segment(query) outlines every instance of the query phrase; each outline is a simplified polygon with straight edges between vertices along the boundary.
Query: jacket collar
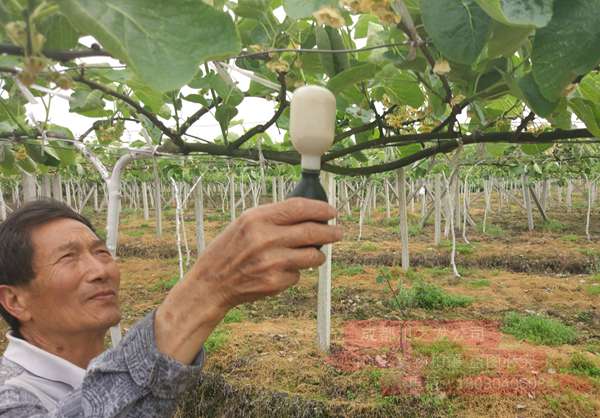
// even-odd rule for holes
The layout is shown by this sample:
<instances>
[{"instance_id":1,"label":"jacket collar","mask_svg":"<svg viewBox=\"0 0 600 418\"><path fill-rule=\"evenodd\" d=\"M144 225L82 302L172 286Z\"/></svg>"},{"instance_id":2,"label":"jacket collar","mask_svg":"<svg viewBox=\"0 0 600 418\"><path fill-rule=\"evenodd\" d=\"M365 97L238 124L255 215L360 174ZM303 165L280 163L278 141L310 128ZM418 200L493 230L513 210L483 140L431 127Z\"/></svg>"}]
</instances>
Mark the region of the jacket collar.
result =
<instances>
[{"instance_id":1,"label":"jacket collar","mask_svg":"<svg viewBox=\"0 0 600 418\"><path fill-rule=\"evenodd\" d=\"M62 358L47 352L29 343L26 340L14 337L10 331L6 335L9 342L5 352L4 357L22 367L32 374L48 380L64 383L75 389L81 386L86 373L86 370Z\"/></svg>"}]
</instances>

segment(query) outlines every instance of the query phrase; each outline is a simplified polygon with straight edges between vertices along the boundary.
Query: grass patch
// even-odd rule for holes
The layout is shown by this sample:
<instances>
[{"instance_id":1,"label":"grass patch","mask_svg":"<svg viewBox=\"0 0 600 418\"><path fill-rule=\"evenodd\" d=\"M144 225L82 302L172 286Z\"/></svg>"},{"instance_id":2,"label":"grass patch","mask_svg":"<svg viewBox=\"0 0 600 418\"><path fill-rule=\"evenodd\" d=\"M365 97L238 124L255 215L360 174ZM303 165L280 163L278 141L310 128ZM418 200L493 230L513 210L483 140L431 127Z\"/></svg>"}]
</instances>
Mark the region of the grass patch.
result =
<instances>
[{"instance_id":1,"label":"grass patch","mask_svg":"<svg viewBox=\"0 0 600 418\"><path fill-rule=\"evenodd\" d=\"M362 251L376 251L378 250L378 246L375 243L371 242L364 242L359 246L359 250Z\"/></svg>"},{"instance_id":2,"label":"grass patch","mask_svg":"<svg viewBox=\"0 0 600 418\"><path fill-rule=\"evenodd\" d=\"M502 331L508 334L512 335L521 340L524 340L539 344L554 346L563 344L572 343L576 340L577 336L575 329L556 320L544 316L536 315L525 315L514 312L510 312L504 316Z\"/></svg>"},{"instance_id":3,"label":"grass patch","mask_svg":"<svg viewBox=\"0 0 600 418\"><path fill-rule=\"evenodd\" d=\"M221 328L216 328L204 343L204 347L207 353L208 354L212 353L218 350L224 346L228 339L229 335L229 331L225 329Z\"/></svg>"},{"instance_id":4,"label":"grass patch","mask_svg":"<svg viewBox=\"0 0 600 418\"><path fill-rule=\"evenodd\" d=\"M162 279L153 286L152 287L153 290L158 291L164 291L172 289L179 281L179 276L173 276L172 278L168 279Z\"/></svg>"},{"instance_id":5,"label":"grass patch","mask_svg":"<svg viewBox=\"0 0 600 418\"><path fill-rule=\"evenodd\" d=\"M429 356L445 354L447 355L452 354L459 354L463 352L463 347L459 344L453 341L451 341L446 337L431 343L425 343L417 341L412 343L412 347L416 353L426 356Z\"/></svg>"},{"instance_id":6,"label":"grass patch","mask_svg":"<svg viewBox=\"0 0 600 418\"><path fill-rule=\"evenodd\" d=\"M568 392L555 396L546 396L545 398L547 402L549 412L553 412L553 416L568 417L585 417L592 416L595 412L595 407L587 396L569 391Z\"/></svg>"},{"instance_id":7,"label":"grass patch","mask_svg":"<svg viewBox=\"0 0 600 418\"><path fill-rule=\"evenodd\" d=\"M457 242L456 245L456 250L457 254L463 255L467 255L471 254L475 251L475 247L474 244L461 243ZM440 247L445 248L451 251L452 247L452 242L448 240L444 240L440 242Z\"/></svg>"},{"instance_id":8,"label":"grass patch","mask_svg":"<svg viewBox=\"0 0 600 418\"><path fill-rule=\"evenodd\" d=\"M223 323L227 324L230 323L237 323L242 322L245 318L244 312L239 308L234 308L229 311L228 311L223 320Z\"/></svg>"},{"instance_id":9,"label":"grass patch","mask_svg":"<svg viewBox=\"0 0 600 418\"><path fill-rule=\"evenodd\" d=\"M423 229L420 224L410 224L408 227L408 231L409 237L413 237L418 236L422 233Z\"/></svg>"},{"instance_id":10,"label":"grass patch","mask_svg":"<svg viewBox=\"0 0 600 418\"><path fill-rule=\"evenodd\" d=\"M123 233L128 236L134 238L138 238L144 236L144 235L146 232L142 230L127 230L123 231Z\"/></svg>"},{"instance_id":11,"label":"grass patch","mask_svg":"<svg viewBox=\"0 0 600 418\"><path fill-rule=\"evenodd\" d=\"M549 221L543 223L541 228L545 231L550 232L558 232L558 233L562 232L566 230L566 225L558 221L554 220L547 220Z\"/></svg>"},{"instance_id":12,"label":"grass patch","mask_svg":"<svg viewBox=\"0 0 600 418\"><path fill-rule=\"evenodd\" d=\"M592 296L596 296L600 295L600 285L596 284L589 286L586 289L587 293Z\"/></svg>"},{"instance_id":13,"label":"grass patch","mask_svg":"<svg viewBox=\"0 0 600 418\"><path fill-rule=\"evenodd\" d=\"M479 374L488 369L483 361L466 357L463 352L462 345L444 338L430 343L417 342L413 343L413 348L419 355L429 357L424 370L424 373L429 389L439 390L452 384L464 376L475 374Z\"/></svg>"},{"instance_id":14,"label":"grass patch","mask_svg":"<svg viewBox=\"0 0 600 418\"><path fill-rule=\"evenodd\" d=\"M579 236L578 236L574 234L566 234L568 235L564 235L560 238L562 241L569 242L576 242L579 240Z\"/></svg>"},{"instance_id":15,"label":"grass patch","mask_svg":"<svg viewBox=\"0 0 600 418\"><path fill-rule=\"evenodd\" d=\"M441 288L432 284L429 284L421 280L416 280L411 288L400 287L395 299L399 307L403 308L421 308L429 310L436 310L467 306L474 302L472 298L467 296L450 294L446 292Z\"/></svg>"},{"instance_id":16,"label":"grass patch","mask_svg":"<svg viewBox=\"0 0 600 418\"><path fill-rule=\"evenodd\" d=\"M566 370L570 373L589 377L600 382L600 367L594 362L586 355L582 353L575 353L571 356L568 367Z\"/></svg>"},{"instance_id":17,"label":"grass patch","mask_svg":"<svg viewBox=\"0 0 600 418\"><path fill-rule=\"evenodd\" d=\"M360 265L349 265L334 263L333 266L333 274L336 276L353 276L365 273L364 267Z\"/></svg>"},{"instance_id":18,"label":"grass patch","mask_svg":"<svg viewBox=\"0 0 600 418\"><path fill-rule=\"evenodd\" d=\"M488 224L487 223L485 232L484 233L482 224L478 224L477 226L477 230L481 233L486 235L487 236L491 237L496 238L502 237L506 235L506 232L501 226L493 224Z\"/></svg>"},{"instance_id":19,"label":"grass patch","mask_svg":"<svg viewBox=\"0 0 600 418\"><path fill-rule=\"evenodd\" d=\"M595 354L600 356L600 343L588 343L585 347L586 351L591 352L589 353Z\"/></svg>"},{"instance_id":20,"label":"grass patch","mask_svg":"<svg viewBox=\"0 0 600 418\"><path fill-rule=\"evenodd\" d=\"M489 287L491 283L488 279L474 279L476 280L471 280L467 282L466 283L467 286L473 288L478 288Z\"/></svg>"},{"instance_id":21,"label":"grass patch","mask_svg":"<svg viewBox=\"0 0 600 418\"><path fill-rule=\"evenodd\" d=\"M431 277L440 277L445 276L451 274L451 272L449 268L445 267L433 267L428 269L427 270Z\"/></svg>"}]
</instances>

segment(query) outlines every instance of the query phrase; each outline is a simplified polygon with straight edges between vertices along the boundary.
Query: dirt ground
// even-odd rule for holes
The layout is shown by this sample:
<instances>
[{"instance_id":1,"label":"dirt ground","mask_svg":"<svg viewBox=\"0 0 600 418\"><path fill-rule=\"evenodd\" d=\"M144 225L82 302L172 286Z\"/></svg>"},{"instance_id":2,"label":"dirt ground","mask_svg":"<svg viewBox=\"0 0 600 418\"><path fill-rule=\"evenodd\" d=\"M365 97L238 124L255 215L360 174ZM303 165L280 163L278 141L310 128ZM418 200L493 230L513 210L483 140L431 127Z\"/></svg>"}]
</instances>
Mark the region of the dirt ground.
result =
<instances>
[{"instance_id":1,"label":"dirt ground","mask_svg":"<svg viewBox=\"0 0 600 418\"><path fill-rule=\"evenodd\" d=\"M211 336L205 381L182 405L178 416L319 416L600 417L600 380L573 372L568 362L577 352L600 367L600 293L596 289L600 284L600 214L595 212L592 219L593 242L586 239L584 231L584 208L576 207L570 214L556 206L548 211L553 223L545 224L536 218L536 231L527 232L525 214L515 208L490 215L488 233L469 227L467 245L457 231L459 279L453 276L449 267L450 242L435 247L431 223L420 229L413 227L410 240L411 270L406 274L399 269L401 249L396 220L387 218L382 207L366 221L359 242L357 217L339 217L346 230L345 240L333 249L331 353L320 353L316 345L317 271L305 271L298 285L273 298L243 306ZM159 304L177 278L177 252L171 212L166 211L163 238L155 238L153 220L144 221L139 212L128 210L121 215L119 262L122 272L121 299L125 329ZM502 332L502 320L508 311L548 316L576 329L576 342L552 347L525 342ZM448 294L472 298L468 306L434 310L415 307L401 308L392 303L394 292L414 286L417 281L435 285ZM210 210L205 220L208 241L227 225L227 215ZM192 211L185 216L192 263L195 255ZM483 214L476 208L470 214L479 223ZM418 225L419 214L411 214L411 225ZM102 214L93 216L97 224L102 225ZM390 281L380 280L384 271ZM6 346L2 335L0 345Z\"/></svg>"}]
</instances>

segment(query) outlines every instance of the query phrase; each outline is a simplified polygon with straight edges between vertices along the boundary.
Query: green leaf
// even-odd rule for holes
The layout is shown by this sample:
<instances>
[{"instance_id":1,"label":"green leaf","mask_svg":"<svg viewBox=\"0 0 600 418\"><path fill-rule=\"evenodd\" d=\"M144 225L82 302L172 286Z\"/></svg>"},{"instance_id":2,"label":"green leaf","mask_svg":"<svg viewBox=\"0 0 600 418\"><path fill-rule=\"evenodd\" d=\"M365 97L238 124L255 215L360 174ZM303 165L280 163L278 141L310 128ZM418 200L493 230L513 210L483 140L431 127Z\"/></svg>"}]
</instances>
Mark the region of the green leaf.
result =
<instances>
[{"instance_id":1,"label":"green leaf","mask_svg":"<svg viewBox=\"0 0 600 418\"><path fill-rule=\"evenodd\" d=\"M569 106L581 121L584 122L588 130L596 137L600 137L600 106L593 102L580 98L574 98L569 101Z\"/></svg>"},{"instance_id":2,"label":"green leaf","mask_svg":"<svg viewBox=\"0 0 600 418\"><path fill-rule=\"evenodd\" d=\"M380 72L375 75L374 79L377 80L384 91L394 102L401 104L405 104L415 108L420 107L424 101L424 97L416 77L409 73L399 70L390 64L385 67Z\"/></svg>"},{"instance_id":3,"label":"green leaf","mask_svg":"<svg viewBox=\"0 0 600 418\"><path fill-rule=\"evenodd\" d=\"M543 143L541 144L526 144L521 146L522 151L526 154L531 155L537 155L543 153L547 150L553 146L553 144Z\"/></svg>"},{"instance_id":4,"label":"green leaf","mask_svg":"<svg viewBox=\"0 0 600 418\"><path fill-rule=\"evenodd\" d=\"M357 83L371 79L377 68L376 64L366 63L349 68L331 78L327 86L335 95L346 88L346 87L353 86Z\"/></svg>"},{"instance_id":5,"label":"green leaf","mask_svg":"<svg viewBox=\"0 0 600 418\"><path fill-rule=\"evenodd\" d=\"M548 100L541 94L540 90L531 73L519 80L517 84L523 95L529 107L538 115L542 117L547 117L555 110L558 105L558 100L554 102Z\"/></svg>"},{"instance_id":6,"label":"green leaf","mask_svg":"<svg viewBox=\"0 0 600 418\"><path fill-rule=\"evenodd\" d=\"M25 159L17 161L17 165L23 170L26 172L31 174L36 173L36 165L34 161L28 156Z\"/></svg>"},{"instance_id":7,"label":"green leaf","mask_svg":"<svg viewBox=\"0 0 600 418\"><path fill-rule=\"evenodd\" d=\"M337 1L333 0L283 0L283 6L285 11L288 16L293 19L299 19L312 16L313 13L319 9L324 6L331 6L335 7L337 5Z\"/></svg>"},{"instance_id":8,"label":"green leaf","mask_svg":"<svg viewBox=\"0 0 600 418\"><path fill-rule=\"evenodd\" d=\"M224 104L231 106L235 106L239 105L242 101L244 97L243 93L238 88L227 83L217 74L211 72L206 78L207 81L211 88L213 88L222 99Z\"/></svg>"},{"instance_id":9,"label":"green leaf","mask_svg":"<svg viewBox=\"0 0 600 418\"><path fill-rule=\"evenodd\" d=\"M493 22L492 36L488 44L488 57L505 56L510 56L519 48L532 33L533 29L529 27L514 27L495 22Z\"/></svg>"},{"instance_id":10,"label":"green leaf","mask_svg":"<svg viewBox=\"0 0 600 418\"><path fill-rule=\"evenodd\" d=\"M435 46L448 59L465 64L471 64L476 61L487 41L491 28L491 18L472 0L421 0L421 12L426 31L431 37Z\"/></svg>"},{"instance_id":11,"label":"green leaf","mask_svg":"<svg viewBox=\"0 0 600 418\"><path fill-rule=\"evenodd\" d=\"M494 158L498 158L503 156L505 151L509 146L508 144L494 143L486 143L485 146L486 151L490 156Z\"/></svg>"},{"instance_id":12,"label":"green leaf","mask_svg":"<svg viewBox=\"0 0 600 418\"><path fill-rule=\"evenodd\" d=\"M600 72L594 72L585 76L579 84L578 88L581 95L585 98L595 103L600 103Z\"/></svg>"},{"instance_id":13,"label":"green leaf","mask_svg":"<svg viewBox=\"0 0 600 418\"><path fill-rule=\"evenodd\" d=\"M132 79L127 81L127 85L132 88L135 95L141 101L153 112L156 113L160 112L161 108L165 103L165 98L163 93L157 91L145 84L141 81L137 79Z\"/></svg>"},{"instance_id":14,"label":"green leaf","mask_svg":"<svg viewBox=\"0 0 600 418\"><path fill-rule=\"evenodd\" d=\"M215 113L215 117L220 125L222 130L226 132L229 126L229 122L238 114L237 108L224 104L217 108Z\"/></svg>"},{"instance_id":15,"label":"green leaf","mask_svg":"<svg viewBox=\"0 0 600 418\"><path fill-rule=\"evenodd\" d=\"M554 16L549 25L537 31L533 46L532 54L533 74L543 96L551 101L555 101L562 95L565 88L579 75L587 73L600 62L600 0L556 0Z\"/></svg>"},{"instance_id":16,"label":"green leaf","mask_svg":"<svg viewBox=\"0 0 600 418\"><path fill-rule=\"evenodd\" d=\"M190 94L182 97L183 100L195 103L201 104L206 107L209 106L209 103L205 97L201 95L197 94Z\"/></svg>"},{"instance_id":17,"label":"green leaf","mask_svg":"<svg viewBox=\"0 0 600 418\"><path fill-rule=\"evenodd\" d=\"M50 152L48 147L43 147L39 144L34 144L26 143L25 146L28 156L36 163L56 167L60 164L60 161L52 149Z\"/></svg>"},{"instance_id":18,"label":"green leaf","mask_svg":"<svg viewBox=\"0 0 600 418\"><path fill-rule=\"evenodd\" d=\"M104 102L102 99L102 92L97 90L77 89L70 97L69 104L70 102L70 111L90 117L102 117L111 114L111 112L104 109Z\"/></svg>"},{"instance_id":19,"label":"green leaf","mask_svg":"<svg viewBox=\"0 0 600 418\"><path fill-rule=\"evenodd\" d=\"M553 6L554 0L475 0L483 10L496 20L507 25L528 26L534 26L540 28L546 26L551 20L553 13Z\"/></svg>"},{"instance_id":20,"label":"green leaf","mask_svg":"<svg viewBox=\"0 0 600 418\"><path fill-rule=\"evenodd\" d=\"M0 167L5 170L14 170L15 164L15 157L13 152L8 145L0 145Z\"/></svg>"},{"instance_id":21,"label":"green leaf","mask_svg":"<svg viewBox=\"0 0 600 418\"><path fill-rule=\"evenodd\" d=\"M234 10L236 15L243 17L255 19L260 19L265 16L265 12L269 9L269 0L238 0L238 3Z\"/></svg>"},{"instance_id":22,"label":"green leaf","mask_svg":"<svg viewBox=\"0 0 600 418\"><path fill-rule=\"evenodd\" d=\"M75 30L66 17L60 14L54 14L43 20L39 27L40 32L47 38L44 44L44 49L55 50L66 50L74 48L78 44L79 34L77 30Z\"/></svg>"},{"instance_id":23,"label":"green leaf","mask_svg":"<svg viewBox=\"0 0 600 418\"><path fill-rule=\"evenodd\" d=\"M369 14L361 14L358 20L354 29L354 39L359 39L368 37L368 30L370 21L376 23L380 21L376 16Z\"/></svg>"},{"instance_id":24,"label":"green leaf","mask_svg":"<svg viewBox=\"0 0 600 418\"><path fill-rule=\"evenodd\" d=\"M241 46L233 21L229 15L197 0L175 0L160 2L149 0L58 0L62 13L68 17L72 25L83 33L93 35L109 53L125 62L146 84L159 91L174 90L184 85L192 79L199 65L208 60L221 58L239 53Z\"/></svg>"},{"instance_id":25,"label":"green leaf","mask_svg":"<svg viewBox=\"0 0 600 418\"><path fill-rule=\"evenodd\" d=\"M403 146L400 146L396 149L399 151L399 155L401 158L409 156L414 154L422 150L422 146L419 144L414 143L416 144L412 144Z\"/></svg>"}]
</instances>

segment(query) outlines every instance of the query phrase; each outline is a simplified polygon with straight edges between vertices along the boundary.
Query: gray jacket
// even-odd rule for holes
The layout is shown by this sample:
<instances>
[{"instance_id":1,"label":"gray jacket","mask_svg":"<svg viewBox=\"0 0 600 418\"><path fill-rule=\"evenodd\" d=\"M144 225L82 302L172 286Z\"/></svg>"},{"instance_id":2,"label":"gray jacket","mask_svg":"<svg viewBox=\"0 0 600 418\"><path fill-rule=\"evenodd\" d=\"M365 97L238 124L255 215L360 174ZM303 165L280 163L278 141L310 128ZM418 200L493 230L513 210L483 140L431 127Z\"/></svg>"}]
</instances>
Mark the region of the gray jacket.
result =
<instances>
[{"instance_id":1,"label":"gray jacket","mask_svg":"<svg viewBox=\"0 0 600 418\"><path fill-rule=\"evenodd\" d=\"M154 311L131 328L117 347L106 351L93 359L86 371L60 358L22 341L11 341L4 355L0 360L0 417L15 418L30 417L34 418L59 417L117 417L121 418L148 417L171 417L175 411L178 397L198 384L204 360L204 349L199 353L192 365L184 365L158 351L154 335Z\"/></svg>"}]
</instances>

